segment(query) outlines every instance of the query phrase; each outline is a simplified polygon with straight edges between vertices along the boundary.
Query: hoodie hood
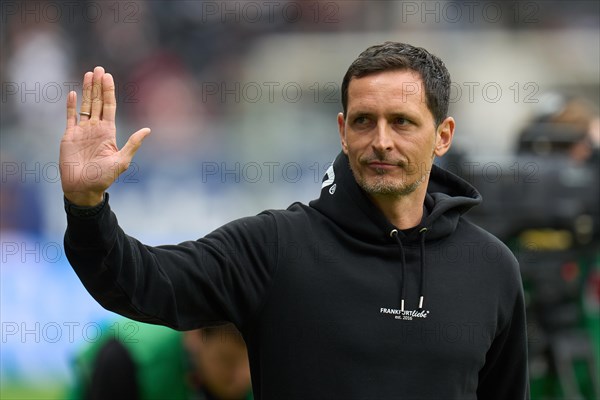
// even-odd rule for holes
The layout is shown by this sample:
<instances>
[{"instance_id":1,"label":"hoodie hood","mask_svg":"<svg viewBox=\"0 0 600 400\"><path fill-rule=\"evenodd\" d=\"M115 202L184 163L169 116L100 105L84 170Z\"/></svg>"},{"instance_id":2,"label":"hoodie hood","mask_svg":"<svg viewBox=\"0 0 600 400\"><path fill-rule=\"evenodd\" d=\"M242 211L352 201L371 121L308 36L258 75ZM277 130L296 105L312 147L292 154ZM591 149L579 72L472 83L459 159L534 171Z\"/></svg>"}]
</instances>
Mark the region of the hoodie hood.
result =
<instances>
[{"instance_id":1,"label":"hoodie hood","mask_svg":"<svg viewBox=\"0 0 600 400\"><path fill-rule=\"evenodd\" d=\"M424 203L424 215L420 224L407 236L390 222L371 200L356 181L350 167L348 157L341 151L324 176L320 195L318 199L311 201L309 205L330 218L347 232L358 237L364 241L372 243L389 243L391 231L396 230L399 238L409 241L418 240L419 232L426 228L428 241L449 235L456 229L460 216L474 206L481 202L481 196L476 189L463 179L433 164L430 174L426 197Z\"/></svg>"}]
</instances>

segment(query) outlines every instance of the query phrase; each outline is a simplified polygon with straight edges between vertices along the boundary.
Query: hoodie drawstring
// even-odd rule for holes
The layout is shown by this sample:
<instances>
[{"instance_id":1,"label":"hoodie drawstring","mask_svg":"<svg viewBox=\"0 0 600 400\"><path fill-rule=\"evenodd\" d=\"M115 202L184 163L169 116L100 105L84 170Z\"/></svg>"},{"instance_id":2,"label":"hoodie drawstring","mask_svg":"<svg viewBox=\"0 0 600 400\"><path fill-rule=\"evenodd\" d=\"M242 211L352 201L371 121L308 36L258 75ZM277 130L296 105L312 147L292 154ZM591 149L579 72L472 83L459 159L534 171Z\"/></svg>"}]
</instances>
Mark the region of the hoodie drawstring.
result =
<instances>
[{"instance_id":1,"label":"hoodie drawstring","mask_svg":"<svg viewBox=\"0 0 600 400\"><path fill-rule=\"evenodd\" d=\"M422 310L423 306L425 293L425 272L426 274L425 264L424 259L425 261L425 235L428 230L427 228L423 228L419 230L420 238L420 264L421 268L420 275L420 293L419 304L418 308Z\"/></svg>"},{"instance_id":2,"label":"hoodie drawstring","mask_svg":"<svg viewBox=\"0 0 600 400\"><path fill-rule=\"evenodd\" d=\"M400 238L398 236L398 231L394 228L390 233L391 237L395 238L399 246L401 255L401 274L402 283L400 291L401 307L401 311L404 312L404 305L405 301L404 299L405 283L406 281L405 276L405 272L406 266L404 249L401 242Z\"/></svg>"},{"instance_id":3,"label":"hoodie drawstring","mask_svg":"<svg viewBox=\"0 0 600 400\"><path fill-rule=\"evenodd\" d=\"M424 261L425 233L429 230L426 228L419 229L420 239L420 272L419 295L419 309L423 308L425 293L425 265ZM406 274L405 272L406 268L405 252L401 241L398 235L398 229L393 229L390 233L391 237L395 238L400 250L401 256L401 274L402 283L400 291L400 300L401 298L400 310L404 313L405 300L404 296L405 292L406 278L405 280Z\"/></svg>"}]
</instances>

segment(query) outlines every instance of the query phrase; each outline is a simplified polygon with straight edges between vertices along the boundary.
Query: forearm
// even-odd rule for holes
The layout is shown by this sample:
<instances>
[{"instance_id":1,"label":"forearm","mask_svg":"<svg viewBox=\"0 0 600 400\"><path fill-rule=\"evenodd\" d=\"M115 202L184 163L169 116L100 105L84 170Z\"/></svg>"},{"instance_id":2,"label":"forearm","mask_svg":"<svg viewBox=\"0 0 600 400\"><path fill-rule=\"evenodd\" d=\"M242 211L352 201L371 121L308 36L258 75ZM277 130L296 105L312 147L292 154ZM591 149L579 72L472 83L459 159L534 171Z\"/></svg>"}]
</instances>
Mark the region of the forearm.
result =
<instances>
[{"instance_id":1,"label":"forearm","mask_svg":"<svg viewBox=\"0 0 600 400\"><path fill-rule=\"evenodd\" d=\"M145 269L150 276L157 265L142 265L141 249L119 228L118 222L107 201L98 208L80 209L66 201L65 204L68 224L64 239L65 252L69 261L82 282L90 294L104 307L110 310L134 319L173 326L176 321L169 321L163 316L158 315L145 307L142 299L138 299L136 294L135 285L143 279L152 279L151 276L144 277L141 273Z\"/></svg>"},{"instance_id":2,"label":"forearm","mask_svg":"<svg viewBox=\"0 0 600 400\"><path fill-rule=\"evenodd\" d=\"M269 283L274 261L258 243L275 234L272 216L263 215L249 218L228 224L202 239L169 246L146 246L123 232L107 201L97 214L87 217L77 217L68 213L68 226L65 236L65 250L69 261L87 290L105 308L136 320L169 326L176 329L185 330L227 321L242 324L258 305Z\"/></svg>"}]
</instances>

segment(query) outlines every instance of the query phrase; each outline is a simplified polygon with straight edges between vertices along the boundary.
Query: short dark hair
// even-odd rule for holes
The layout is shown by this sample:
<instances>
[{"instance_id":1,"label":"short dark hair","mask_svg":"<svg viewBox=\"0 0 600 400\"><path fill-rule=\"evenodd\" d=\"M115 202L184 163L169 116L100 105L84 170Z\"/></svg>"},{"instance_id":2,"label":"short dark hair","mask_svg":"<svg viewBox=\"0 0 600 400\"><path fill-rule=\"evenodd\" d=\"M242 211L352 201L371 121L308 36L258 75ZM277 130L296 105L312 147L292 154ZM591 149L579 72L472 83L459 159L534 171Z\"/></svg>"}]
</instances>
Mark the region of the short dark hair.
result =
<instances>
[{"instance_id":1,"label":"short dark hair","mask_svg":"<svg viewBox=\"0 0 600 400\"><path fill-rule=\"evenodd\" d=\"M347 112L349 83L353 77L359 78L384 71L399 70L409 70L417 72L423 80L427 106L432 113L437 126L447 117L451 82L449 73L444 64L440 59L423 48L413 46L408 44L388 41L382 44L372 46L363 51L350 66L343 79L341 90L343 111L345 116Z\"/></svg>"}]
</instances>

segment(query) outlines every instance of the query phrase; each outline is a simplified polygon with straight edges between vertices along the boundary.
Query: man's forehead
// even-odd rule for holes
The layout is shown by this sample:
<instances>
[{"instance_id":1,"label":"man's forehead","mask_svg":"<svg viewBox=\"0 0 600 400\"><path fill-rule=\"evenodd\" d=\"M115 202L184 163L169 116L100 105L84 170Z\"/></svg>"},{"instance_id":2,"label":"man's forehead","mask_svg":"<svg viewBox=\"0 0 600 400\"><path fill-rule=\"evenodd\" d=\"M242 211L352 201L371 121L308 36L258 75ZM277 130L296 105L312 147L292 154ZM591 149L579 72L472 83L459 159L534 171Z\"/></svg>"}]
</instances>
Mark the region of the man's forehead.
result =
<instances>
[{"instance_id":1,"label":"man's forehead","mask_svg":"<svg viewBox=\"0 0 600 400\"><path fill-rule=\"evenodd\" d=\"M359 78L355 77L350 80L348 88L348 105L349 109L354 108L353 105L364 107L365 106L381 106L380 102L383 101L397 105L403 104L412 104L418 107L422 106L426 106L425 92L422 80L418 72L410 70L395 70L381 72L364 76Z\"/></svg>"}]
</instances>

